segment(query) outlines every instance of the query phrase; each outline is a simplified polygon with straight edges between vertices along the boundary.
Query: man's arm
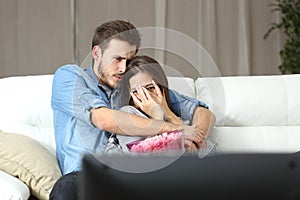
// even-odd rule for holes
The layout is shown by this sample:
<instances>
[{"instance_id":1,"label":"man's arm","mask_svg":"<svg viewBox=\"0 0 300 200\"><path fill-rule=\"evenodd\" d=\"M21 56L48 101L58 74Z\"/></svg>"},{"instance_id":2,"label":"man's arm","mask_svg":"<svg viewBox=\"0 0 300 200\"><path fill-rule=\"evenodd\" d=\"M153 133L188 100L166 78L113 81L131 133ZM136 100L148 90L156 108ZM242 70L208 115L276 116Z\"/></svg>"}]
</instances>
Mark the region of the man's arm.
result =
<instances>
[{"instance_id":1,"label":"man's arm","mask_svg":"<svg viewBox=\"0 0 300 200\"><path fill-rule=\"evenodd\" d=\"M199 139L200 137L200 141L195 141L193 142L197 145L198 149L202 148L202 145L205 145L205 143L203 143L208 136L211 130L211 129L215 123L215 119L216 121L214 114L208 109L199 106L195 109L192 122L193 125L197 125L198 128L197 129L196 136L197 134ZM204 146L203 146L204 148L206 147Z\"/></svg>"},{"instance_id":2,"label":"man's arm","mask_svg":"<svg viewBox=\"0 0 300 200\"><path fill-rule=\"evenodd\" d=\"M196 137L195 139L196 126L178 125L173 124L168 122L141 117L136 115L120 111L110 109L102 107L104 108L92 109L91 112L91 120L94 125L100 129L103 130L114 133L131 136L150 136L165 132L170 131L181 129L184 129L186 145L190 146L191 141L196 141L200 144L200 138Z\"/></svg>"}]
</instances>

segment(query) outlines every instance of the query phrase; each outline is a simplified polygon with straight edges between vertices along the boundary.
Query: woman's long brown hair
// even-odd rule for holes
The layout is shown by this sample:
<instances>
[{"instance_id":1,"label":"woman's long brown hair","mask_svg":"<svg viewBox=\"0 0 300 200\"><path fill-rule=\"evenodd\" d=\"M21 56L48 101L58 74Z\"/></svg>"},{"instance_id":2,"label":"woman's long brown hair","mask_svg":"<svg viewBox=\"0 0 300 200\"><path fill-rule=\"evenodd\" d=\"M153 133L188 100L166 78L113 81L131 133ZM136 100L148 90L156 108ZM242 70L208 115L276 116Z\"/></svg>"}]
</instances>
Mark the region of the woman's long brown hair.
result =
<instances>
[{"instance_id":1,"label":"woman's long brown hair","mask_svg":"<svg viewBox=\"0 0 300 200\"><path fill-rule=\"evenodd\" d=\"M171 110L170 103L168 81L164 71L159 63L154 59L148 56L142 55L144 56L136 56L131 60L127 63L127 66L126 71L124 76L121 80L119 88L120 88L120 106L130 105L134 106L134 105L133 101L129 92L129 88L130 84L129 82L130 78L139 73L145 73L151 76L156 83L159 87L162 93L165 97L168 105Z\"/></svg>"}]
</instances>

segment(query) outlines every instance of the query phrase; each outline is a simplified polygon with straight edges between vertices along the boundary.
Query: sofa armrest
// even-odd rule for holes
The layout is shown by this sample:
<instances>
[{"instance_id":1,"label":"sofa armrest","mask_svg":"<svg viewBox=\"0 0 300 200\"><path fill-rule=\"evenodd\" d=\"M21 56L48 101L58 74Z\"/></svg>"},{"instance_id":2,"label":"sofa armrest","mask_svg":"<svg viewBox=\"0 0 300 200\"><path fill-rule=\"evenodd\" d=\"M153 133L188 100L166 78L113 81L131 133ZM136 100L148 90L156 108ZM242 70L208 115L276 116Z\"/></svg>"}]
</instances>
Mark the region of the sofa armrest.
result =
<instances>
[{"instance_id":1,"label":"sofa armrest","mask_svg":"<svg viewBox=\"0 0 300 200\"><path fill-rule=\"evenodd\" d=\"M0 189L1 199L8 200L8 199L17 200L26 200L29 198L30 194L29 188L23 182L17 178L0 170Z\"/></svg>"}]
</instances>

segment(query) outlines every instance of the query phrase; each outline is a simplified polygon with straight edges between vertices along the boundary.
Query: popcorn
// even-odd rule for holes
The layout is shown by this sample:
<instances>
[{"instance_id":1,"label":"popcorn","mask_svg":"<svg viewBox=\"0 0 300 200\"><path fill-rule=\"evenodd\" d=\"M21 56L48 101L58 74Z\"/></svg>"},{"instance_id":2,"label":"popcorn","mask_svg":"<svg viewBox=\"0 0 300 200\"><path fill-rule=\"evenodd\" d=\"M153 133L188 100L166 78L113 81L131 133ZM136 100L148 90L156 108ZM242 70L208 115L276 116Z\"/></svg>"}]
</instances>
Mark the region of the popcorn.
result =
<instances>
[{"instance_id":1,"label":"popcorn","mask_svg":"<svg viewBox=\"0 0 300 200\"><path fill-rule=\"evenodd\" d=\"M172 151L184 151L184 137L183 130L177 130L175 131L167 132L140 140L135 141L127 144L127 146L130 152L135 153L146 153Z\"/></svg>"}]
</instances>

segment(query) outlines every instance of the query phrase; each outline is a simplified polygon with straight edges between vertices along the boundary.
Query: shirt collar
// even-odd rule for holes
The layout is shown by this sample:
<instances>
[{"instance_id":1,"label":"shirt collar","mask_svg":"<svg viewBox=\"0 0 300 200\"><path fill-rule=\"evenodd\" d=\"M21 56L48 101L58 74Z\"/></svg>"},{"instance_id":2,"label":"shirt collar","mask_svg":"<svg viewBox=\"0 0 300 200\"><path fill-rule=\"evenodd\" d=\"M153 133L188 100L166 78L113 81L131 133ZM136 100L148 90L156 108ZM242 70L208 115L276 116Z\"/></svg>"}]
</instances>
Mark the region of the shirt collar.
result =
<instances>
[{"instance_id":1,"label":"shirt collar","mask_svg":"<svg viewBox=\"0 0 300 200\"><path fill-rule=\"evenodd\" d=\"M92 78L92 80L99 84L99 81L93 70L93 67L91 66L85 69L85 70L88 75Z\"/></svg>"}]
</instances>

